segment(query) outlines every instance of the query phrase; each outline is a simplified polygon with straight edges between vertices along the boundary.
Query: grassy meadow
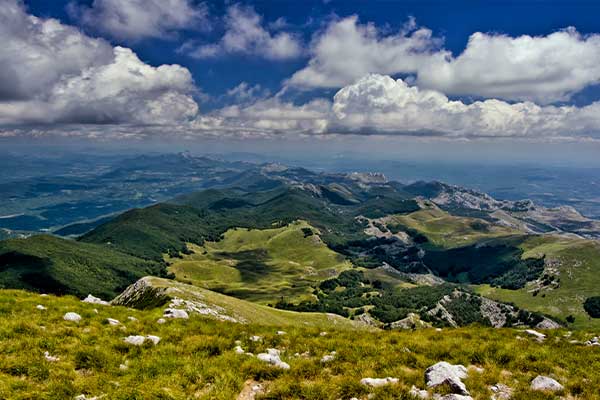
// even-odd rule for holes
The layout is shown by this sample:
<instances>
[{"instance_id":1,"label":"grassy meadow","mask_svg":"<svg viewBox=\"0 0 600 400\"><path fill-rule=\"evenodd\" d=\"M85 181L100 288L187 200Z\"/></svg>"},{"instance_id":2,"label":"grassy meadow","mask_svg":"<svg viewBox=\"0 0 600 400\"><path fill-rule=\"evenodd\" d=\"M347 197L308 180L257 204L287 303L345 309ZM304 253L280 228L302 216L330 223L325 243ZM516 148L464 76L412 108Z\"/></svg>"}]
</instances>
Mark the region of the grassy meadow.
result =
<instances>
[{"instance_id":1,"label":"grassy meadow","mask_svg":"<svg viewBox=\"0 0 600 400\"><path fill-rule=\"evenodd\" d=\"M569 343L570 340L587 340L592 334L577 330L571 337L564 337L565 331L551 331L545 342L539 343L518 330L472 327L456 329L411 331L360 331L328 327L284 327L286 335L277 335L278 327L259 324L244 325L193 316L188 320L172 320L157 325L162 309L143 311L121 307L86 304L73 297L44 296L15 290L0 291L0 399L72 399L81 394L109 399L236 399L247 381L262 382L268 391L256 399L367 399L410 399L408 392L412 385L424 388L423 371L438 360L483 368L483 372L470 371L465 383L475 399L490 399L489 386L501 382L515 389L514 399L554 399L553 395L529 391L529 382L539 374L552 376L566 387L561 395L573 399L600 399L597 389L600 385L600 349ZM270 348L281 349L283 360L292 366L289 370L278 369L249 356L235 353L236 340L247 352L258 353ZM378 389L370 389L358 383L363 377L399 377L398 384ZM122 338L129 335L158 335L161 339L157 345L145 344L139 347L126 344ZM62 317L69 310L82 316L80 323L64 321ZM335 359L327 363L320 363L321 356L337 351ZM106 318L117 318L121 323L116 326L108 325ZM60 360L52 362L44 359L45 351ZM254 335L262 337L258 342L249 339ZM35 309L37 304L45 306L46 310Z\"/></svg>"},{"instance_id":2,"label":"grassy meadow","mask_svg":"<svg viewBox=\"0 0 600 400\"><path fill-rule=\"evenodd\" d=\"M263 304L276 302L283 297L298 300L311 298L311 286L329 278L337 276L341 272L352 267L351 263L327 247L317 234L318 230L303 221L296 221L284 227L263 230L240 228L231 229L224 233L221 240L214 242L206 242L201 246L189 244L188 248L194 252L189 255L184 255L182 259L172 258L166 259L170 264L169 271L175 274L178 280Z\"/></svg>"}]
</instances>

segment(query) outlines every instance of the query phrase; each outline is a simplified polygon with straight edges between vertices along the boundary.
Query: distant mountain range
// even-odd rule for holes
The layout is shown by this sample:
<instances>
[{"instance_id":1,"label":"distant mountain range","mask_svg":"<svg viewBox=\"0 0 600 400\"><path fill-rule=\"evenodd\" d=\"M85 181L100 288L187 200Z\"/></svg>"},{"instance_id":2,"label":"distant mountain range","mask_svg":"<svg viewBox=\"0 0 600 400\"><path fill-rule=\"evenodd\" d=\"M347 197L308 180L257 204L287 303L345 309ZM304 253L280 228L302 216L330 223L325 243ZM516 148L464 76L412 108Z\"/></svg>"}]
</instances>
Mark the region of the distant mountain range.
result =
<instances>
[{"instance_id":1,"label":"distant mountain range","mask_svg":"<svg viewBox=\"0 0 600 400\"><path fill-rule=\"evenodd\" d=\"M595 326L596 320L587 320L582 301L597 294L597 287L582 278L596 275L600 251L596 238L600 235L599 222L584 217L571 207L545 208L528 201L499 201L484 193L438 182L418 182L407 185L388 180L381 173L320 173L280 164L256 164L221 161L181 154L175 156L142 157L104 174L141 186L145 179L148 186L165 193L174 186L173 199L101 219L97 224L81 223L62 228L56 232L79 237L75 240L46 235L0 241L0 286L38 291L82 295L90 293L108 298L118 295L126 286L149 274L165 277L254 302L290 310L333 313L379 326L486 324L498 326L553 324L549 318L531 311L540 311L561 322ZM186 186L183 182L209 189L180 193ZM558 308L554 303L557 296L564 299ZM502 301L511 301L515 305L503 305ZM573 258L576 248L581 255Z\"/></svg>"}]
</instances>

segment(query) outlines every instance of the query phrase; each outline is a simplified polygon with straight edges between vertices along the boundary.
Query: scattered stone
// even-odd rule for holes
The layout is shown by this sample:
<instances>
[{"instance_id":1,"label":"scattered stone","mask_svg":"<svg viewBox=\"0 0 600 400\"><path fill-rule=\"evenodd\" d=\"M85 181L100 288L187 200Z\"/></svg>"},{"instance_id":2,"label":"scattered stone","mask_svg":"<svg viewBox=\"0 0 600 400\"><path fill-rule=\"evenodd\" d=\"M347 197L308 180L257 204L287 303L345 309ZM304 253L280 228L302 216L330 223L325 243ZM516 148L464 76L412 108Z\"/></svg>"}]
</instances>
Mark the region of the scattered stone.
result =
<instances>
[{"instance_id":1,"label":"scattered stone","mask_svg":"<svg viewBox=\"0 0 600 400\"><path fill-rule=\"evenodd\" d=\"M468 396L469 393L461 379L468 377L467 376L467 369L462 365L453 365L446 362L438 362L438 363L428 368L425 372L425 379L428 387L433 388L444 385L447 385L452 391L454 393Z\"/></svg>"},{"instance_id":2,"label":"scattered stone","mask_svg":"<svg viewBox=\"0 0 600 400\"><path fill-rule=\"evenodd\" d=\"M120 321L117 320L112 318L107 318L107 322L112 326L116 326L120 324Z\"/></svg>"},{"instance_id":3,"label":"scattered stone","mask_svg":"<svg viewBox=\"0 0 600 400\"><path fill-rule=\"evenodd\" d=\"M512 397L513 391L513 389L504 384L500 383L491 386L490 389L493 393L490 399L491 400L508 400Z\"/></svg>"},{"instance_id":4,"label":"scattered stone","mask_svg":"<svg viewBox=\"0 0 600 400\"><path fill-rule=\"evenodd\" d=\"M546 318L545 318L535 326L535 328L540 329L557 329L562 328L560 324L550 319Z\"/></svg>"},{"instance_id":5,"label":"scattered stone","mask_svg":"<svg viewBox=\"0 0 600 400\"><path fill-rule=\"evenodd\" d=\"M589 340L584 343L587 346L600 346L600 339L597 337L595 337Z\"/></svg>"},{"instance_id":6,"label":"scattered stone","mask_svg":"<svg viewBox=\"0 0 600 400\"><path fill-rule=\"evenodd\" d=\"M166 323L166 319L163 318L159 318L157 321L158 324L162 324Z\"/></svg>"},{"instance_id":7,"label":"scattered stone","mask_svg":"<svg viewBox=\"0 0 600 400\"><path fill-rule=\"evenodd\" d=\"M255 356L251 353L247 352L246 353L240 345L237 345L234 349L235 353L240 355L244 355L244 354L252 357Z\"/></svg>"},{"instance_id":8,"label":"scattered stone","mask_svg":"<svg viewBox=\"0 0 600 400\"><path fill-rule=\"evenodd\" d=\"M89 294L86 298L81 301L83 302L93 304L104 305L108 305L110 304L106 301L101 300L101 299Z\"/></svg>"},{"instance_id":9,"label":"scattered stone","mask_svg":"<svg viewBox=\"0 0 600 400\"><path fill-rule=\"evenodd\" d=\"M46 310L46 307L42 306L44 305L39 305L39 303L36 307L36 309L41 310Z\"/></svg>"},{"instance_id":10,"label":"scattered stone","mask_svg":"<svg viewBox=\"0 0 600 400\"><path fill-rule=\"evenodd\" d=\"M255 400L256 396L261 394L265 394L265 388L263 384L257 382L252 380L249 380L244 383L244 386L237 398L237 400Z\"/></svg>"},{"instance_id":11,"label":"scattered stone","mask_svg":"<svg viewBox=\"0 0 600 400\"><path fill-rule=\"evenodd\" d=\"M258 336L254 335L256 336L251 336L249 339L254 342L257 342L262 341L262 337L260 336Z\"/></svg>"},{"instance_id":12,"label":"scattered stone","mask_svg":"<svg viewBox=\"0 0 600 400\"><path fill-rule=\"evenodd\" d=\"M147 339L153 342L154 345L156 345L160 342L161 338L157 336L151 335L147 335L146 338Z\"/></svg>"},{"instance_id":13,"label":"scattered stone","mask_svg":"<svg viewBox=\"0 0 600 400\"><path fill-rule=\"evenodd\" d=\"M59 357L51 356L47 350L44 354L46 361L51 362L55 362L60 360Z\"/></svg>"},{"instance_id":14,"label":"scattered stone","mask_svg":"<svg viewBox=\"0 0 600 400\"><path fill-rule=\"evenodd\" d=\"M284 331L279 330L281 331L277 331L277 333L276 331L277 335L285 335L288 333Z\"/></svg>"},{"instance_id":15,"label":"scattered stone","mask_svg":"<svg viewBox=\"0 0 600 400\"><path fill-rule=\"evenodd\" d=\"M137 346L141 346L147 340L152 341L154 345L157 345L160 341L160 337L152 335L143 336L139 335L131 335L123 339L126 343Z\"/></svg>"},{"instance_id":16,"label":"scattered stone","mask_svg":"<svg viewBox=\"0 0 600 400\"><path fill-rule=\"evenodd\" d=\"M119 367L120 370L124 371L128 369L128 365L126 364L120 364Z\"/></svg>"},{"instance_id":17,"label":"scattered stone","mask_svg":"<svg viewBox=\"0 0 600 400\"><path fill-rule=\"evenodd\" d=\"M321 363L325 363L330 362L334 360L336 355L336 351L333 351L329 353L331 354L325 355L324 355L320 361Z\"/></svg>"},{"instance_id":18,"label":"scattered stone","mask_svg":"<svg viewBox=\"0 0 600 400\"><path fill-rule=\"evenodd\" d=\"M280 351L276 349L269 348L266 353L261 353L256 356L259 360L267 362L276 367L283 369L290 369L289 365L281 360L280 355Z\"/></svg>"},{"instance_id":19,"label":"scattered stone","mask_svg":"<svg viewBox=\"0 0 600 400\"><path fill-rule=\"evenodd\" d=\"M379 387L387 385L394 384L398 383L398 378L387 377L385 378L365 378L361 379L360 383L363 385L373 387Z\"/></svg>"},{"instance_id":20,"label":"scattered stone","mask_svg":"<svg viewBox=\"0 0 600 400\"><path fill-rule=\"evenodd\" d=\"M144 336L138 335L131 335L123 339L125 342L132 345L139 346L143 345L144 342L146 338Z\"/></svg>"},{"instance_id":21,"label":"scattered stone","mask_svg":"<svg viewBox=\"0 0 600 400\"><path fill-rule=\"evenodd\" d=\"M46 297L49 295L47 294L43 293L45 294L40 294L41 297Z\"/></svg>"},{"instance_id":22,"label":"scattered stone","mask_svg":"<svg viewBox=\"0 0 600 400\"><path fill-rule=\"evenodd\" d=\"M406 330L413 329L419 329L432 327L430 323L422 321L419 315L414 313L409 313L406 318L390 323L389 328L392 329Z\"/></svg>"},{"instance_id":23,"label":"scattered stone","mask_svg":"<svg viewBox=\"0 0 600 400\"><path fill-rule=\"evenodd\" d=\"M68 313L64 314L63 319L66 321L79 322L82 318L80 315L74 312L66 312Z\"/></svg>"},{"instance_id":24,"label":"scattered stone","mask_svg":"<svg viewBox=\"0 0 600 400\"><path fill-rule=\"evenodd\" d=\"M535 337L537 341L541 342L545 340L546 339L546 335L532 329L527 329L523 331L531 336Z\"/></svg>"},{"instance_id":25,"label":"scattered stone","mask_svg":"<svg viewBox=\"0 0 600 400\"><path fill-rule=\"evenodd\" d=\"M322 337L327 335L327 332L320 332L320 334L318 335L322 336Z\"/></svg>"},{"instance_id":26,"label":"scattered stone","mask_svg":"<svg viewBox=\"0 0 600 400\"><path fill-rule=\"evenodd\" d=\"M544 376L538 375L531 383L531 389L538 391L560 391L564 389L564 388L559 382L552 378Z\"/></svg>"},{"instance_id":27,"label":"scattered stone","mask_svg":"<svg viewBox=\"0 0 600 400\"><path fill-rule=\"evenodd\" d=\"M413 385L408 393L412 396L419 399L428 399L429 397L429 393L425 390L420 389Z\"/></svg>"},{"instance_id":28,"label":"scattered stone","mask_svg":"<svg viewBox=\"0 0 600 400\"><path fill-rule=\"evenodd\" d=\"M436 328L435 331L438 332L442 332L442 328Z\"/></svg>"},{"instance_id":29,"label":"scattered stone","mask_svg":"<svg viewBox=\"0 0 600 400\"><path fill-rule=\"evenodd\" d=\"M74 400L99 400L103 398L104 396L105 395L90 397L86 397L86 395L82 394L75 397Z\"/></svg>"},{"instance_id":30,"label":"scattered stone","mask_svg":"<svg viewBox=\"0 0 600 400\"><path fill-rule=\"evenodd\" d=\"M454 394L450 394L442 396L442 395L438 394L434 395L434 400L473 400L472 396L466 395Z\"/></svg>"},{"instance_id":31,"label":"scattered stone","mask_svg":"<svg viewBox=\"0 0 600 400\"><path fill-rule=\"evenodd\" d=\"M132 316L129 316L127 317L128 319L129 320L133 322L138 321L138 319Z\"/></svg>"},{"instance_id":32,"label":"scattered stone","mask_svg":"<svg viewBox=\"0 0 600 400\"><path fill-rule=\"evenodd\" d=\"M180 309L168 308L164 310L163 318L184 319L188 319L189 317L188 313L184 310Z\"/></svg>"}]
</instances>

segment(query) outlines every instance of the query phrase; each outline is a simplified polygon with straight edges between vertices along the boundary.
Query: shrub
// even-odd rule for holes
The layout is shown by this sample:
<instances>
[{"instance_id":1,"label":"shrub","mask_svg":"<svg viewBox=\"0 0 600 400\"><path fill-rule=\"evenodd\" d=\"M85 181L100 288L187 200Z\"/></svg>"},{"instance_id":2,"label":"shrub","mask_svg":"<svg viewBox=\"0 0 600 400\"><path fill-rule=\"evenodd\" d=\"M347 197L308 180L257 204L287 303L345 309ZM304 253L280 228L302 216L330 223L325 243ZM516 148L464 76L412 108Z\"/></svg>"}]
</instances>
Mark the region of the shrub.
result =
<instances>
[{"instance_id":1,"label":"shrub","mask_svg":"<svg viewBox=\"0 0 600 400\"><path fill-rule=\"evenodd\" d=\"M591 297L586 299L584 303L584 308L590 317L595 318L600 318L600 296L594 296L596 297Z\"/></svg>"}]
</instances>

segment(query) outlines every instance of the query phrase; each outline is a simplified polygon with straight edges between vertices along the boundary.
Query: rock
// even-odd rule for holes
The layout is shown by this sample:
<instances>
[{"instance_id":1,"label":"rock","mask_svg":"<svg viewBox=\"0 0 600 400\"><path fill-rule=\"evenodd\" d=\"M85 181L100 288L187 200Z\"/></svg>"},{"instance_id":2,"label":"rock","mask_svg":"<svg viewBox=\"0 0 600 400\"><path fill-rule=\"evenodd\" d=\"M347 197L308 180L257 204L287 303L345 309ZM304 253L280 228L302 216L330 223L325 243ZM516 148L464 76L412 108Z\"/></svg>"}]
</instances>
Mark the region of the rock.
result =
<instances>
[{"instance_id":1,"label":"rock","mask_svg":"<svg viewBox=\"0 0 600 400\"><path fill-rule=\"evenodd\" d=\"M158 324L162 324L166 323L166 319L163 318L159 318L157 321Z\"/></svg>"},{"instance_id":2,"label":"rock","mask_svg":"<svg viewBox=\"0 0 600 400\"><path fill-rule=\"evenodd\" d=\"M139 346L143 345L144 342L146 338L144 336L138 335L131 335L123 339L125 342L132 345Z\"/></svg>"},{"instance_id":3,"label":"rock","mask_svg":"<svg viewBox=\"0 0 600 400\"><path fill-rule=\"evenodd\" d=\"M327 332L320 332L320 334L318 335L322 336L322 337L327 335Z\"/></svg>"},{"instance_id":4,"label":"rock","mask_svg":"<svg viewBox=\"0 0 600 400\"><path fill-rule=\"evenodd\" d=\"M277 335L285 335L288 333L284 331L279 330L281 331L277 331L277 333L276 331Z\"/></svg>"},{"instance_id":5,"label":"rock","mask_svg":"<svg viewBox=\"0 0 600 400\"><path fill-rule=\"evenodd\" d=\"M160 342L161 338L157 336L151 335L147 335L146 338L147 339L153 342L154 345L156 345Z\"/></svg>"},{"instance_id":6,"label":"rock","mask_svg":"<svg viewBox=\"0 0 600 400\"><path fill-rule=\"evenodd\" d=\"M132 316L128 316L127 319L133 322L138 321L138 319Z\"/></svg>"},{"instance_id":7,"label":"rock","mask_svg":"<svg viewBox=\"0 0 600 400\"><path fill-rule=\"evenodd\" d=\"M468 377L467 376L467 369L461 365L453 365L446 362L438 362L438 363L428 368L425 372L425 379L428 387L433 388L443 385L448 385L454 394L469 395L469 393L461 379Z\"/></svg>"},{"instance_id":8,"label":"rock","mask_svg":"<svg viewBox=\"0 0 600 400\"><path fill-rule=\"evenodd\" d=\"M333 361L335 359L336 353L337 352L333 351L328 355L324 355L320 361L321 363L325 363Z\"/></svg>"},{"instance_id":9,"label":"rock","mask_svg":"<svg viewBox=\"0 0 600 400\"><path fill-rule=\"evenodd\" d=\"M257 358L262 361L267 362L272 365L279 368L284 369L290 369L289 365L281 360L280 355L280 351L276 349L269 348L266 353L261 353L257 355Z\"/></svg>"},{"instance_id":10,"label":"rock","mask_svg":"<svg viewBox=\"0 0 600 400\"><path fill-rule=\"evenodd\" d=\"M480 374L484 372L485 370L482 368L475 365L470 365L468 368L469 371L473 371L478 373Z\"/></svg>"},{"instance_id":11,"label":"rock","mask_svg":"<svg viewBox=\"0 0 600 400\"><path fill-rule=\"evenodd\" d=\"M557 329L562 328L560 324L550 319L546 318L545 318L534 327L537 329Z\"/></svg>"},{"instance_id":12,"label":"rock","mask_svg":"<svg viewBox=\"0 0 600 400\"><path fill-rule=\"evenodd\" d=\"M167 308L164 312L163 316L164 318L183 319L188 319L189 317L188 313L184 310L179 309Z\"/></svg>"},{"instance_id":13,"label":"rock","mask_svg":"<svg viewBox=\"0 0 600 400\"><path fill-rule=\"evenodd\" d=\"M44 305L39 305L39 303L36 307L36 309L41 310L46 310L46 307L42 306Z\"/></svg>"},{"instance_id":14,"label":"rock","mask_svg":"<svg viewBox=\"0 0 600 400\"><path fill-rule=\"evenodd\" d=\"M116 326L120 324L120 321L117 320L112 318L107 318L107 322L112 326Z\"/></svg>"},{"instance_id":15,"label":"rock","mask_svg":"<svg viewBox=\"0 0 600 400\"><path fill-rule=\"evenodd\" d=\"M413 385L411 388L411 391L410 389L409 394L415 398L422 399L428 399L429 397L429 393L425 390L420 389Z\"/></svg>"},{"instance_id":16,"label":"rock","mask_svg":"<svg viewBox=\"0 0 600 400\"><path fill-rule=\"evenodd\" d=\"M398 378L387 377L385 378L365 378L361 379L360 383L363 385L373 387L379 387L387 385L394 384L398 383Z\"/></svg>"},{"instance_id":17,"label":"rock","mask_svg":"<svg viewBox=\"0 0 600 400\"><path fill-rule=\"evenodd\" d=\"M126 343L137 346L141 346L147 340L151 341L155 345L156 345L161 341L160 337L152 335L143 336L139 335L131 335L123 339Z\"/></svg>"},{"instance_id":18,"label":"rock","mask_svg":"<svg viewBox=\"0 0 600 400\"><path fill-rule=\"evenodd\" d=\"M549 377L538 375L531 383L531 389L538 391L560 391L564 389L562 385L554 379Z\"/></svg>"},{"instance_id":19,"label":"rock","mask_svg":"<svg viewBox=\"0 0 600 400\"><path fill-rule=\"evenodd\" d=\"M51 362L55 362L60 360L59 357L51 356L47 350L44 354L46 361Z\"/></svg>"},{"instance_id":20,"label":"rock","mask_svg":"<svg viewBox=\"0 0 600 400\"><path fill-rule=\"evenodd\" d=\"M104 305L108 305L110 304L106 301L101 300L101 299L89 294L86 298L81 301L83 302L93 304Z\"/></svg>"},{"instance_id":21,"label":"rock","mask_svg":"<svg viewBox=\"0 0 600 400\"><path fill-rule=\"evenodd\" d=\"M489 387L493 394L490 399L491 400L509 400L512 396L513 392L513 389L512 389L506 385L501 383L498 383Z\"/></svg>"},{"instance_id":22,"label":"rock","mask_svg":"<svg viewBox=\"0 0 600 400\"><path fill-rule=\"evenodd\" d=\"M431 327L430 323L422 321L419 315L414 313L409 313L406 318L390 323L389 327L392 329L419 329Z\"/></svg>"},{"instance_id":23,"label":"rock","mask_svg":"<svg viewBox=\"0 0 600 400\"><path fill-rule=\"evenodd\" d=\"M466 395L454 394L450 394L442 396L442 395L438 394L434 395L434 400L473 400L472 396Z\"/></svg>"},{"instance_id":24,"label":"rock","mask_svg":"<svg viewBox=\"0 0 600 400\"><path fill-rule=\"evenodd\" d=\"M593 338L589 340L584 343L587 346L600 346L600 339L597 337L593 337Z\"/></svg>"},{"instance_id":25,"label":"rock","mask_svg":"<svg viewBox=\"0 0 600 400\"><path fill-rule=\"evenodd\" d=\"M237 345L234 349L234 350L236 353L237 354L244 355L244 354L252 357L255 356L251 353L247 352L246 353L240 345Z\"/></svg>"},{"instance_id":26,"label":"rock","mask_svg":"<svg viewBox=\"0 0 600 400\"><path fill-rule=\"evenodd\" d=\"M88 397L85 396L87 395L81 394L74 398L74 400L99 400L104 397L104 395L100 396Z\"/></svg>"},{"instance_id":27,"label":"rock","mask_svg":"<svg viewBox=\"0 0 600 400\"><path fill-rule=\"evenodd\" d=\"M531 336L532 336L536 338L536 340L541 342L545 340L546 339L546 335L532 329L528 329L524 330L524 332Z\"/></svg>"},{"instance_id":28,"label":"rock","mask_svg":"<svg viewBox=\"0 0 600 400\"><path fill-rule=\"evenodd\" d=\"M244 383L244 386L237 398L237 400L254 400L258 394L265 394L265 388L263 384L257 382L252 380L249 380Z\"/></svg>"},{"instance_id":29,"label":"rock","mask_svg":"<svg viewBox=\"0 0 600 400\"><path fill-rule=\"evenodd\" d=\"M127 363L123 364L120 364L119 367L120 370L124 371L128 369L128 367Z\"/></svg>"},{"instance_id":30,"label":"rock","mask_svg":"<svg viewBox=\"0 0 600 400\"><path fill-rule=\"evenodd\" d=\"M82 318L80 315L74 312L66 312L68 313L64 314L63 319L66 321L79 322Z\"/></svg>"},{"instance_id":31,"label":"rock","mask_svg":"<svg viewBox=\"0 0 600 400\"><path fill-rule=\"evenodd\" d=\"M252 336L248 339L254 342L257 342L262 341L262 337L260 336L258 336L254 335L256 336Z\"/></svg>"}]
</instances>

